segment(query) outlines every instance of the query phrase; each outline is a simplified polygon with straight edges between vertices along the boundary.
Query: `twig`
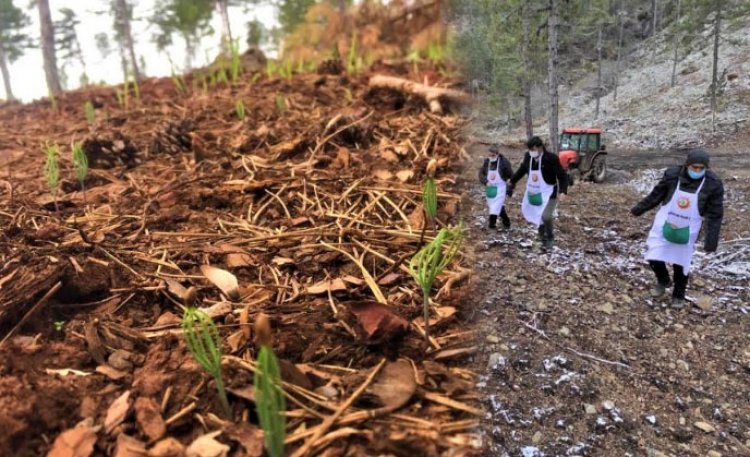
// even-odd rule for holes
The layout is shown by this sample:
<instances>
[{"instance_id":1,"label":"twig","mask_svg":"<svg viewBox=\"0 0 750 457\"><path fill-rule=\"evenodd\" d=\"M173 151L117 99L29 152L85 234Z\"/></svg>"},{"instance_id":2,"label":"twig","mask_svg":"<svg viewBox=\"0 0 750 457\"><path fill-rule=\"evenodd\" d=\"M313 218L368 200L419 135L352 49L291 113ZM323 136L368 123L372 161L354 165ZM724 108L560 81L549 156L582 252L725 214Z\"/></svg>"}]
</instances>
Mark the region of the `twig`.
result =
<instances>
[{"instance_id":1,"label":"twig","mask_svg":"<svg viewBox=\"0 0 750 457\"><path fill-rule=\"evenodd\" d=\"M3 339L0 343L1 348L7 340L14 334L16 330L22 326L45 304L62 286L62 282L58 281L55 285L44 294L37 302L24 316L8 333Z\"/></svg>"},{"instance_id":2,"label":"twig","mask_svg":"<svg viewBox=\"0 0 750 457\"><path fill-rule=\"evenodd\" d=\"M315 432L296 452L292 454L292 457L301 457L305 455L315 446L317 441L323 436L334 423L341 414L352 405L355 400L359 397L372 382L387 360L383 358L376 367L371 372L365 381L333 414L329 416L317 427Z\"/></svg>"}]
</instances>

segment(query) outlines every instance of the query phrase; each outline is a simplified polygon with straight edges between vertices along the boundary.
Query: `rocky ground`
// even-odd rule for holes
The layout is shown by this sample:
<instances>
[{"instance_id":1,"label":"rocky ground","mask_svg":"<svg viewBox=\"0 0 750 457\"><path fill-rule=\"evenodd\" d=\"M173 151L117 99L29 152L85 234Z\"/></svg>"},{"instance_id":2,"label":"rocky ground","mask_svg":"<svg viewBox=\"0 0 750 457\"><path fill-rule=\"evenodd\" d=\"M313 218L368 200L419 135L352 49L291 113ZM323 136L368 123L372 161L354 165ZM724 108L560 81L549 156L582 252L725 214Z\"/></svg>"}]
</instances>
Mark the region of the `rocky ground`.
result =
<instances>
[{"instance_id":1,"label":"rocky ground","mask_svg":"<svg viewBox=\"0 0 750 457\"><path fill-rule=\"evenodd\" d=\"M465 208L476 270L474 318L483 341L477 369L482 373L478 384L487 410L484 425L486 455L535 457L550 456L750 456L750 296L748 266L750 167L730 156L714 158L727 187L727 212L719 253L709 256L698 253L688 294L695 306L679 312L669 308L667 300L652 300L647 294L653 278L642 258L646 234L654 212L637 219L628 217L628 210L655 182L664 166L680 161L680 157L615 154L609 160L616 169L612 181L601 185L578 183L570 190L570 200L559 208L556 249L547 255L539 252L533 229L522 221L518 194L508 202L513 229L499 232L486 230L486 209L474 166L464 171ZM484 150L469 148L477 167ZM508 151L514 165L521 161L521 151Z\"/></svg>"}]
</instances>

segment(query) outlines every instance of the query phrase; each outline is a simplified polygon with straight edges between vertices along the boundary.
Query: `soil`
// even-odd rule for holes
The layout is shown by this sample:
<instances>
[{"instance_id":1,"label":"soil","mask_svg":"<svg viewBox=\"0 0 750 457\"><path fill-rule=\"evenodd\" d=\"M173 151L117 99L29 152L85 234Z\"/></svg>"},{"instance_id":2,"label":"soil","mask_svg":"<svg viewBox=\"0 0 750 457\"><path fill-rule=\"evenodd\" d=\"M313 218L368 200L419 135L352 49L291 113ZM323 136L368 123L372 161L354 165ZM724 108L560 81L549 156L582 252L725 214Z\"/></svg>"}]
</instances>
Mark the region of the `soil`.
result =
<instances>
[{"instance_id":1,"label":"soil","mask_svg":"<svg viewBox=\"0 0 750 457\"><path fill-rule=\"evenodd\" d=\"M723 177L726 190L725 218L719 252L708 257L698 252L688 291L692 306L680 311L670 308L668 299L652 299L648 292L655 279L642 257L653 211L640 218L629 217L628 210L655 184L665 166L681 163L682 153L658 155L648 151L614 151L610 156L611 179L604 184L576 183L558 210L556 247L549 253L540 252L534 229L523 221L517 194L506 203L513 226L510 231L487 230L486 206L476 173L486 148L478 144L468 149L475 167L467 166L461 180L474 268L474 320L478 333L484 337L477 362L480 392L487 412L483 427L485 456L735 456L750 455L750 272L735 267L750 260L748 238L750 234L750 164L726 148L714 157L714 167ZM506 154L516 166L522 160L522 150L506 149ZM735 263L724 261L734 253ZM522 194L523 180L515 193Z\"/></svg>"},{"instance_id":2,"label":"soil","mask_svg":"<svg viewBox=\"0 0 750 457\"><path fill-rule=\"evenodd\" d=\"M459 198L452 183L460 172L462 150L458 139L464 119L458 114L431 115L425 102L408 94L368 88L370 75L385 74L451 87L451 68L422 66L425 74L408 74L408 62L377 63L368 72L350 75L328 69L325 74L296 74L289 79L245 74L235 83L202 88L187 76L184 91L169 79L147 79L140 84L141 99L119 107L114 88L94 88L60 95L55 109L48 100L0 109L1 224L0 252L0 446L5 456L105 455L164 455L163 448L177 448L179 456L202 435L216 431L222 453L190 455L260 456L264 450L254 406L253 363L257 350L250 327L260 312L270 315L274 345L288 389L287 454L310 444L308 455L476 455L478 402L470 357L476 350L463 310L466 270L456 261L437 282L430 345L424 340L420 292L405 267L425 224L420 195L427 162L436 158L440 200L438 225L457 222ZM196 289L196 305L209 311L220 329L224 379L232 408L230 417L223 412L213 381L195 362L181 337L180 316L190 286ZM61 144L59 189L53 199L43 175L45 142ZM81 140L91 163L84 189L74 178L68 144ZM224 269L240 286L228 292L203 276L203 264ZM310 434L340 408L342 417L313 441ZM87 125L83 104L90 100L96 108L97 122ZM244 101L246 117L241 121L234 109L238 100ZM403 400L394 406L384 393L393 391Z\"/></svg>"}]
</instances>

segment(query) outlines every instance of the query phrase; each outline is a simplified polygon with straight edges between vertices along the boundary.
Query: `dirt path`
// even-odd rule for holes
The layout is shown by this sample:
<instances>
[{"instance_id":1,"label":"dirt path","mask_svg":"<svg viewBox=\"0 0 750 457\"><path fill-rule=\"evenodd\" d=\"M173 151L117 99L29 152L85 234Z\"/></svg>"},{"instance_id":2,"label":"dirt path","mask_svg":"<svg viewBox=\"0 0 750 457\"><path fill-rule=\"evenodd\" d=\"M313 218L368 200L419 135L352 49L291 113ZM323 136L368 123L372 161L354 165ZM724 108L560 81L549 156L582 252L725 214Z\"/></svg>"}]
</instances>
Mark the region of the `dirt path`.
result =
<instances>
[{"instance_id":1,"label":"dirt path","mask_svg":"<svg viewBox=\"0 0 750 457\"><path fill-rule=\"evenodd\" d=\"M572 187L569 202L560 208L558 223L558 245L551 254L538 254L532 230L521 218L519 194L509 201L509 213L514 225L510 232L487 231L483 193L475 175L484 150L470 148L472 160L464 172L465 215L475 262L475 323L484 339L477 369L481 373L479 385L488 415L484 423L486 456L732 456L750 455L750 294L748 276L731 276L716 258L698 258L687 295L710 309L670 310L666 301L655 301L647 296L653 275L641 259L645 237L654 213L635 220L626 216L629 209L653 182L666 160L652 161L649 156L613 156L612 165L630 170L622 174L630 183L595 185L583 182ZM747 238L750 233L747 215L750 174L746 168L718 171L726 176L728 208L722 239ZM719 258L739 247L740 243L720 245ZM521 161L521 152L508 153L515 166Z\"/></svg>"}]
</instances>

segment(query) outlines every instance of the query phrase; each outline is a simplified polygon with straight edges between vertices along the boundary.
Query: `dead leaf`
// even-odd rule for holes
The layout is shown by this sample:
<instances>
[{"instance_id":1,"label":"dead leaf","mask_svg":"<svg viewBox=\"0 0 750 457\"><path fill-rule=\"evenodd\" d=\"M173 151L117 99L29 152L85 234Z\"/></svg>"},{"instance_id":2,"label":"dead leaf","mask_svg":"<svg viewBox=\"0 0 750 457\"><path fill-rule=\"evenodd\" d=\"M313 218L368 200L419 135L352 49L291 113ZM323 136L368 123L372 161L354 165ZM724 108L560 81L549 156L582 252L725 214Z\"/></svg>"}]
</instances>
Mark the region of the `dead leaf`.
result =
<instances>
[{"instance_id":1,"label":"dead leaf","mask_svg":"<svg viewBox=\"0 0 750 457\"><path fill-rule=\"evenodd\" d=\"M172 437L161 440L148 451L148 457L184 457L185 448L182 444Z\"/></svg>"},{"instance_id":2,"label":"dead leaf","mask_svg":"<svg viewBox=\"0 0 750 457\"><path fill-rule=\"evenodd\" d=\"M407 331L409 324L406 320L394 313L388 306L372 301L349 303L349 307L358 320L365 333L368 340L375 341L389 340Z\"/></svg>"},{"instance_id":3,"label":"dead leaf","mask_svg":"<svg viewBox=\"0 0 750 457\"><path fill-rule=\"evenodd\" d=\"M294 259L283 257L277 256L272 259L272 262L279 266L281 266L289 264L293 264L295 263Z\"/></svg>"},{"instance_id":4,"label":"dead leaf","mask_svg":"<svg viewBox=\"0 0 750 457\"><path fill-rule=\"evenodd\" d=\"M382 169L378 169L374 170L373 175L376 179L386 181L393 179L393 175L390 171Z\"/></svg>"},{"instance_id":5,"label":"dead leaf","mask_svg":"<svg viewBox=\"0 0 750 457\"><path fill-rule=\"evenodd\" d=\"M146 448L145 443L123 433L121 433L117 438L116 448L113 457L142 457L146 452Z\"/></svg>"},{"instance_id":6,"label":"dead leaf","mask_svg":"<svg viewBox=\"0 0 750 457\"><path fill-rule=\"evenodd\" d=\"M434 307L434 312L429 321L431 327L436 326L442 323L451 319L455 315L457 311L455 307L447 306L440 307ZM415 319L414 318L414 322L421 326L425 325L423 317L419 317Z\"/></svg>"},{"instance_id":7,"label":"dead leaf","mask_svg":"<svg viewBox=\"0 0 750 457\"><path fill-rule=\"evenodd\" d=\"M418 204L412 212L408 217L409 222L411 229L417 231L422 229L425 225L425 217L423 208L422 204Z\"/></svg>"},{"instance_id":8,"label":"dead leaf","mask_svg":"<svg viewBox=\"0 0 750 457\"><path fill-rule=\"evenodd\" d=\"M186 457L224 457L228 454L230 447L214 439L223 432L219 430L201 436L196 439L190 444L186 450Z\"/></svg>"},{"instance_id":9,"label":"dead leaf","mask_svg":"<svg viewBox=\"0 0 750 457\"><path fill-rule=\"evenodd\" d=\"M84 336L87 346L89 352L97 363L104 364L106 359L106 352L100 338L96 323L93 321L89 321L84 324Z\"/></svg>"},{"instance_id":10,"label":"dead leaf","mask_svg":"<svg viewBox=\"0 0 750 457\"><path fill-rule=\"evenodd\" d=\"M341 278L337 278L333 280L324 280L306 288L305 290L307 294L313 295L324 294L328 292L328 291L333 292L342 291L347 289L345 282Z\"/></svg>"},{"instance_id":11,"label":"dead leaf","mask_svg":"<svg viewBox=\"0 0 750 457\"><path fill-rule=\"evenodd\" d=\"M312 390L314 387L307 375L300 370L294 363L284 359L279 359L278 361L282 380L288 383L293 384L308 390Z\"/></svg>"},{"instance_id":12,"label":"dead leaf","mask_svg":"<svg viewBox=\"0 0 750 457\"><path fill-rule=\"evenodd\" d=\"M96 372L105 376L111 380L118 381L128 376L127 372L116 369L111 366L107 364L103 364L105 365L100 365L96 367Z\"/></svg>"},{"instance_id":13,"label":"dead leaf","mask_svg":"<svg viewBox=\"0 0 750 457\"><path fill-rule=\"evenodd\" d=\"M251 403L255 403L255 389L252 384L248 384L241 387L227 387L227 392L228 392L237 397L245 400Z\"/></svg>"},{"instance_id":14,"label":"dead leaf","mask_svg":"<svg viewBox=\"0 0 750 457\"><path fill-rule=\"evenodd\" d=\"M130 391L126 391L111 404L107 411L104 424L105 433L109 434L124 421L128 414L131 406L130 397L131 393Z\"/></svg>"},{"instance_id":15,"label":"dead leaf","mask_svg":"<svg viewBox=\"0 0 750 457\"><path fill-rule=\"evenodd\" d=\"M399 157L396 153L389 149L384 149L386 150L381 150L379 154L380 154L381 158L387 162L396 163L400 161Z\"/></svg>"},{"instance_id":16,"label":"dead leaf","mask_svg":"<svg viewBox=\"0 0 750 457\"><path fill-rule=\"evenodd\" d=\"M337 152L337 156L331 165L336 168L341 168L348 169L350 165L350 154L348 148L340 147Z\"/></svg>"},{"instance_id":17,"label":"dead leaf","mask_svg":"<svg viewBox=\"0 0 750 457\"><path fill-rule=\"evenodd\" d=\"M100 427L94 427L90 425L84 425L80 424L75 427L67 430L58 435L46 457L88 457L93 454L95 444L97 440L97 433Z\"/></svg>"},{"instance_id":18,"label":"dead leaf","mask_svg":"<svg viewBox=\"0 0 750 457\"><path fill-rule=\"evenodd\" d=\"M250 305L248 304L241 310L239 319L240 323L240 327L245 336L246 340L250 340L251 336L251 327L249 321L249 314L250 310L249 309Z\"/></svg>"},{"instance_id":19,"label":"dead leaf","mask_svg":"<svg viewBox=\"0 0 750 457\"><path fill-rule=\"evenodd\" d=\"M208 265L202 265L200 268L203 275L233 301L239 301L240 299L238 282L236 276L225 270Z\"/></svg>"},{"instance_id":20,"label":"dead leaf","mask_svg":"<svg viewBox=\"0 0 750 457\"><path fill-rule=\"evenodd\" d=\"M230 353L236 353L244 347L249 338L245 334L243 330L238 330L231 334L227 339L227 341L230 347ZM246 327L249 328L249 325Z\"/></svg>"},{"instance_id":21,"label":"dead leaf","mask_svg":"<svg viewBox=\"0 0 750 457\"><path fill-rule=\"evenodd\" d=\"M246 457L260 457L263 455L264 445L264 435L262 429L246 422L239 422L231 425L226 431L228 437L232 440L240 444L244 448Z\"/></svg>"},{"instance_id":22,"label":"dead leaf","mask_svg":"<svg viewBox=\"0 0 750 457\"><path fill-rule=\"evenodd\" d=\"M148 437L150 441L155 441L163 437L166 433L166 427L165 422L161 414L161 410L160 406L153 398L147 397L140 397L136 400L134 405L136 420L140 430Z\"/></svg>"},{"instance_id":23,"label":"dead leaf","mask_svg":"<svg viewBox=\"0 0 750 457\"><path fill-rule=\"evenodd\" d=\"M377 396L383 405L391 411L397 410L408 402L416 390L417 385L414 376L414 371L410 362L404 359L400 359L395 362L388 363L381 371L371 388L372 392Z\"/></svg>"},{"instance_id":24,"label":"dead leaf","mask_svg":"<svg viewBox=\"0 0 750 457\"><path fill-rule=\"evenodd\" d=\"M402 275L401 275L397 273L390 273L382 277L378 282L378 284L382 286L390 286L396 283L401 279Z\"/></svg>"},{"instance_id":25,"label":"dead leaf","mask_svg":"<svg viewBox=\"0 0 750 457\"><path fill-rule=\"evenodd\" d=\"M166 278L164 281L167 287L167 292L172 295L183 303L184 303L188 297L188 289L186 288L176 280Z\"/></svg>"},{"instance_id":26,"label":"dead leaf","mask_svg":"<svg viewBox=\"0 0 750 457\"><path fill-rule=\"evenodd\" d=\"M406 169L408 170L402 170L396 173L397 178L403 183L405 183L411 179L415 173L411 170Z\"/></svg>"},{"instance_id":27,"label":"dead leaf","mask_svg":"<svg viewBox=\"0 0 750 457\"><path fill-rule=\"evenodd\" d=\"M209 307L200 309L213 319L224 316L231 313L233 309L232 303L225 301L221 301Z\"/></svg>"}]
</instances>

